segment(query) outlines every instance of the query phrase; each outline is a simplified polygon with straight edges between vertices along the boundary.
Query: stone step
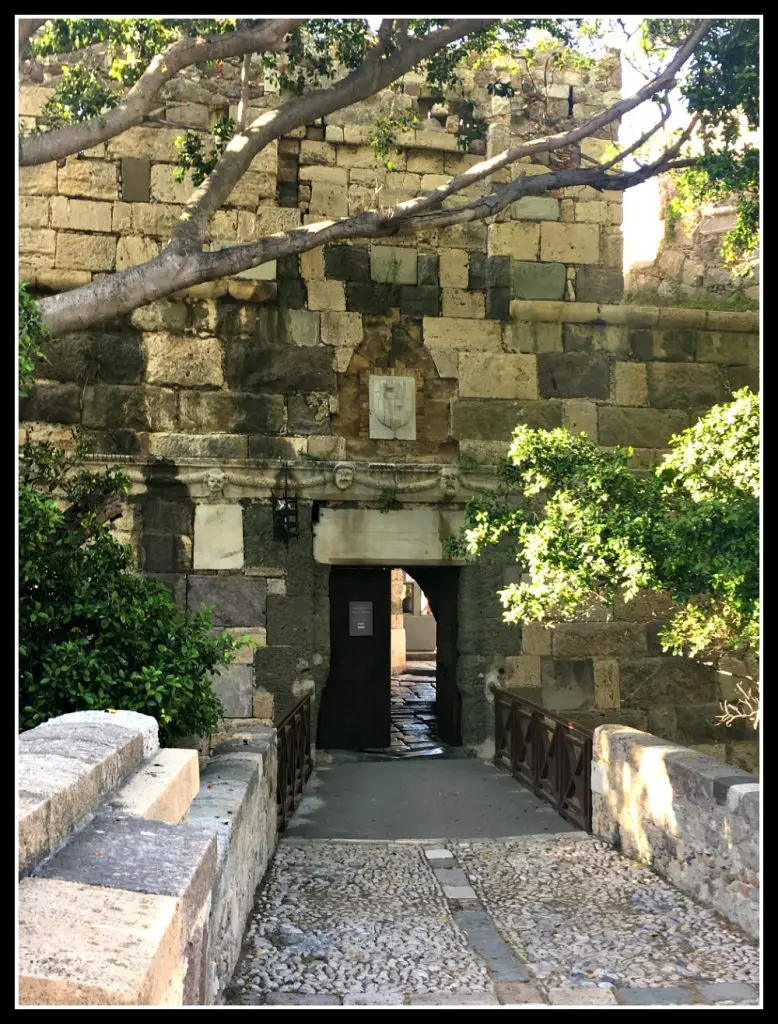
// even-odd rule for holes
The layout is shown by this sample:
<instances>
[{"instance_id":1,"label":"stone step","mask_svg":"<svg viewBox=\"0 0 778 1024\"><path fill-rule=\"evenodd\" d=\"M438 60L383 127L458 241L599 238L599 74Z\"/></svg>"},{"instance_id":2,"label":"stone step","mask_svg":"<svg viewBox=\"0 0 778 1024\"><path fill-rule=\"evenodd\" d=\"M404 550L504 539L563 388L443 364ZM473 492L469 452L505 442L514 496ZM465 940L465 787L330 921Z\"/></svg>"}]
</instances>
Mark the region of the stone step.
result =
<instances>
[{"instance_id":1,"label":"stone step","mask_svg":"<svg viewBox=\"0 0 778 1024\"><path fill-rule=\"evenodd\" d=\"M18 886L19 929L18 950L20 1004L38 1006L113 1005L139 1006L183 1004L183 989L181 916L179 900L169 895L143 893L46 878L24 878Z\"/></svg>"},{"instance_id":2,"label":"stone step","mask_svg":"<svg viewBox=\"0 0 778 1024\"><path fill-rule=\"evenodd\" d=\"M199 762L197 750L165 748L146 760L132 778L107 802L107 806L116 812L146 819L176 823L184 821L194 798L199 790Z\"/></svg>"}]
</instances>

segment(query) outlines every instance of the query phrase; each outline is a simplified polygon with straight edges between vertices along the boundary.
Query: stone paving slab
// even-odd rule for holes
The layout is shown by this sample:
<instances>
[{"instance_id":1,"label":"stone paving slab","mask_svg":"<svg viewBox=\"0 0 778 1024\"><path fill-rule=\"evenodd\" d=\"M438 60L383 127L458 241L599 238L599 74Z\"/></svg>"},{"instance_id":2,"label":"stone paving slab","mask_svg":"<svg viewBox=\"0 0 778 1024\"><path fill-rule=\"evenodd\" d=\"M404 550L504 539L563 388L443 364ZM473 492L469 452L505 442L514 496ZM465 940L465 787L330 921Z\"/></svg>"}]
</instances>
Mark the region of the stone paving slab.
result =
<instances>
[{"instance_id":1,"label":"stone paving slab","mask_svg":"<svg viewBox=\"0 0 778 1024\"><path fill-rule=\"evenodd\" d=\"M692 990L676 986L658 987L623 989L616 989L614 994L618 1003L625 1005L668 1006L694 1004L698 1002Z\"/></svg>"}]
</instances>

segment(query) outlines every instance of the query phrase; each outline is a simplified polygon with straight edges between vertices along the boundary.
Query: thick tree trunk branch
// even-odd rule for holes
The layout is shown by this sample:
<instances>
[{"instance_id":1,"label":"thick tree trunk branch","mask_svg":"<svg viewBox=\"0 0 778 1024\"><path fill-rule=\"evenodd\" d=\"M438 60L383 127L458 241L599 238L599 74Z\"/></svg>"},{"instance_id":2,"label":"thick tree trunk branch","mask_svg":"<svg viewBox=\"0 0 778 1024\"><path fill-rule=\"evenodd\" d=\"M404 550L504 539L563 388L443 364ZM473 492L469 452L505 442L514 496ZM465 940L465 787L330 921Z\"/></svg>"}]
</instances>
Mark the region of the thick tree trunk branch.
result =
<instances>
[{"instance_id":1,"label":"thick tree trunk branch","mask_svg":"<svg viewBox=\"0 0 778 1024\"><path fill-rule=\"evenodd\" d=\"M42 27L48 19L44 18L36 19L20 19L19 24L19 58L23 57L26 47L30 39L40 27Z\"/></svg>"},{"instance_id":2,"label":"thick tree trunk branch","mask_svg":"<svg viewBox=\"0 0 778 1024\"><path fill-rule=\"evenodd\" d=\"M256 155L274 140L300 126L376 94L425 59L457 39L488 26L490 19L458 19L448 26L418 39L411 39L390 53L385 52L388 41L386 34L367 56L359 68L332 86L314 90L258 117L246 130L232 139L214 170L194 193L184 209L173 239L173 246L181 251L195 251L201 247L205 229L211 217L223 204Z\"/></svg>"},{"instance_id":3,"label":"thick tree trunk branch","mask_svg":"<svg viewBox=\"0 0 778 1024\"><path fill-rule=\"evenodd\" d=\"M50 132L19 139L20 166L31 166L63 158L106 141L141 122L161 87L184 68L200 61L222 59L253 52L280 51L287 33L305 19L281 19L263 22L260 27L245 31L226 34L213 39L186 37L176 42L163 53L154 57L141 77L118 106L82 124L70 125Z\"/></svg>"}]
</instances>

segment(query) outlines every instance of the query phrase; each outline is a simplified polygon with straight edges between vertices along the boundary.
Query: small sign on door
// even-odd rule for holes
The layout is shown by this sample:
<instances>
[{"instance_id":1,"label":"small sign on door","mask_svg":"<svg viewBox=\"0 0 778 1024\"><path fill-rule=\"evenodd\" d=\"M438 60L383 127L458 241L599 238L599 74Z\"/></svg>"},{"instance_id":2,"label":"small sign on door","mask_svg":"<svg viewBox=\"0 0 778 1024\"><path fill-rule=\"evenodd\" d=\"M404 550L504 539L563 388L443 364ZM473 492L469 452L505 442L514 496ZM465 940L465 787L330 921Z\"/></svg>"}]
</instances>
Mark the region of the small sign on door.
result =
<instances>
[{"instance_id":1,"label":"small sign on door","mask_svg":"<svg viewBox=\"0 0 778 1024\"><path fill-rule=\"evenodd\" d=\"M373 636L373 602L349 602L349 636Z\"/></svg>"}]
</instances>

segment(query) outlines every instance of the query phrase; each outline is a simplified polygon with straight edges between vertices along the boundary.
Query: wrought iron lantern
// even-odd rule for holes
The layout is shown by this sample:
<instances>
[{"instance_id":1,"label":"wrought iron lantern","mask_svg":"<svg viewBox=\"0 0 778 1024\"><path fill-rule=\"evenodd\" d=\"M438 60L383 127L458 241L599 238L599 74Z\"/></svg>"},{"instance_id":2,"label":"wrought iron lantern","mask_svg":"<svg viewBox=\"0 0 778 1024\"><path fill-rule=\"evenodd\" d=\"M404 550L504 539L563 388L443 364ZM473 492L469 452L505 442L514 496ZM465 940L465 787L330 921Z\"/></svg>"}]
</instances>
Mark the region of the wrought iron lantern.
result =
<instances>
[{"instance_id":1,"label":"wrought iron lantern","mask_svg":"<svg viewBox=\"0 0 778 1024\"><path fill-rule=\"evenodd\" d=\"M283 491L271 491L271 496L274 539L285 542L288 547L289 538L297 538L299 534L298 501L296 495L290 495L288 485L288 468L285 464L283 471Z\"/></svg>"}]
</instances>

